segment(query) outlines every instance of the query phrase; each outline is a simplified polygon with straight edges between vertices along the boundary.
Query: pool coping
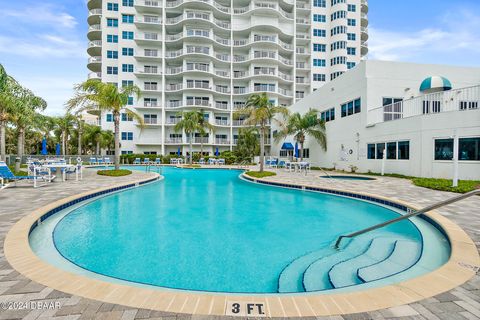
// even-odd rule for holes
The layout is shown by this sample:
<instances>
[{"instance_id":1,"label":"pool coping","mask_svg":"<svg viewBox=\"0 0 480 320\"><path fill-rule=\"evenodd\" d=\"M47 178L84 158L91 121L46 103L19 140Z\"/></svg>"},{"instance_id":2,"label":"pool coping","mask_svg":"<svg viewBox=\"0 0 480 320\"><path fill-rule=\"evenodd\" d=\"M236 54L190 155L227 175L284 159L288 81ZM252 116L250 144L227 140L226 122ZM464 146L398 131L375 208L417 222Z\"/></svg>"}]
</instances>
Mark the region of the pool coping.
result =
<instances>
[{"instance_id":1,"label":"pool coping","mask_svg":"<svg viewBox=\"0 0 480 320\"><path fill-rule=\"evenodd\" d=\"M451 256L447 263L430 273L391 285L358 291L326 294L314 293L294 294L264 294L260 295L215 293L155 288L138 287L103 281L72 273L58 268L43 261L34 254L29 245L29 234L39 220L47 214L91 197L136 187L159 179L160 175L152 173L155 177L151 177L92 190L56 201L34 211L17 222L7 234L4 245L5 256L13 268L28 278L53 289L95 300L134 307L168 312L218 316L232 315L228 307L234 302L263 304L266 312L265 316L274 317L298 317L340 315L372 311L412 303L450 290L462 284L475 275L476 268L480 267L480 259L476 246L467 234L456 224L434 211L424 214L443 229L451 244ZM325 188L304 184L279 183L250 177L242 174L249 182L284 187L293 187L300 190L321 189L328 190L332 193L346 192L391 202L413 209L418 207L403 201L395 200L372 194L355 192L343 189Z\"/></svg>"}]
</instances>

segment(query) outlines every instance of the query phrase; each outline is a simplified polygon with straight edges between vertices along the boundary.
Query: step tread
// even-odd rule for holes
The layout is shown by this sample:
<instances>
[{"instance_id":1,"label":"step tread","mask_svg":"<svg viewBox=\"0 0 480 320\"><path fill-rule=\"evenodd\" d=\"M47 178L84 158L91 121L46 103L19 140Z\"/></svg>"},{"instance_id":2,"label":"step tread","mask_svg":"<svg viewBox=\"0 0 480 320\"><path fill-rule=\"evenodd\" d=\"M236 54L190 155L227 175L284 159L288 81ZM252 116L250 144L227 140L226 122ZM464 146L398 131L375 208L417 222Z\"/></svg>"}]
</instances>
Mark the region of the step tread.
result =
<instances>
[{"instance_id":1,"label":"step tread","mask_svg":"<svg viewBox=\"0 0 480 320\"><path fill-rule=\"evenodd\" d=\"M358 277L357 272L358 269L364 267L380 262L390 256L394 248L395 239L383 238L374 238L367 249L359 255L347 260L342 261L334 265L330 270L328 274L331 285L335 288L345 287L363 283L363 281Z\"/></svg>"},{"instance_id":2,"label":"step tread","mask_svg":"<svg viewBox=\"0 0 480 320\"><path fill-rule=\"evenodd\" d=\"M368 282L378 280L401 272L409 268L417 262L421 254L421 244L413 241L403 240L399 240L395 242L395 246L390 256L383 260L375 264L358 269L358 277L363 281Z\"/></svg>"}]
</instances>

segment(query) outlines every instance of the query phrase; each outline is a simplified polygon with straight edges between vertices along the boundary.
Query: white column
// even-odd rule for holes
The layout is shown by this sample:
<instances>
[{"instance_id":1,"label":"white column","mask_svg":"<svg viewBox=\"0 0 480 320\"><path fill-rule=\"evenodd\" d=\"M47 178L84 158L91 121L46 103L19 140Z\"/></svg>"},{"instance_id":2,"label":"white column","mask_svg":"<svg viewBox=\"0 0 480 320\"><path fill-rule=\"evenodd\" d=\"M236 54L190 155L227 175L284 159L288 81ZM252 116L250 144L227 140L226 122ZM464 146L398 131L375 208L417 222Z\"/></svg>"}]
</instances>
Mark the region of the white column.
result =
<instances>
[{"instance_id":1,"label":"white column","mask_svg":"<svg viewBox=\"0 0 480 320\"><path fill-rule=\"evenodd\" d=\"M457 187L458 186L459 166L459 160L458 156L459 150L459 140L457 132L457 130L454 130L453 141L453 187Z\"/></svg>"}]
</instances>

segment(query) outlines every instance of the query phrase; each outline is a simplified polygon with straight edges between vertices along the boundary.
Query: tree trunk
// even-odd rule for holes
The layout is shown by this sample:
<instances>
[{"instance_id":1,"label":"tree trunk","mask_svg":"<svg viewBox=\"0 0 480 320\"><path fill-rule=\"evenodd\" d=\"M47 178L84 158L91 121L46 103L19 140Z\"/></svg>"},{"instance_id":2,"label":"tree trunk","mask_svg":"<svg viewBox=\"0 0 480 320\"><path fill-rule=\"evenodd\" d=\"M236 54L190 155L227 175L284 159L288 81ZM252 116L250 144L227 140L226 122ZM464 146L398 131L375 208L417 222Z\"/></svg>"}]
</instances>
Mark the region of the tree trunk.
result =
<instances>
[{"instance_id":1,"label":"tree trunk","mask_svg":"<svg viewBox=\"0 0 480 320\"><path fill-rule=\"evenodd\" d=\"M96 155L100 155L100 141L97 140L96 143Z\"/></svg>"},{"instance_id":2,"label":"tree trunk","mask_svg":"<svg viewBox=\"0 0 480 320\"><path fill-rule=\"evenodd\" d=\"M194 163L192 162L193 158L193 139L192 135L194 134L190 134L190 151L189 162L190 164Z\"/></svg>"},{"instance_id":3,"label":"tree trunk","mask_svg":"<svg viewBox=\"0 0 480 320\"><path fill-rule=\"evenodd\" d=\"M79 124L78 137L78 148L77 153L78 155L82 155L82 132Z\"/></svg>"},{"instance_id":4,"label":"tree trunk","mask_svg":"<svg viewBox=\"0 0 480 320\"><path fill-rule=\"evenodd\" d=\"M120 134L119 130L120 130L119 126L120 120L120 114L117 112L113 114L114 120L114 135L115 139L114 141L115 149L114 147L115 170L119 170L120 162Z\"/></svg>"},{"instance_id":5,"label":"tree trunk","mask_svg":"<svg viewBox=\"0 0 480 320\"><path fill-rule=\"evenodd\" d=\"M21 158L20 159L20 161L15 161L15 171L20 171L21 162L23 155L23 143L22 138L23 140L23 134L24 130L22 127L18 127L17 140L17 157Z\"/></svg>"},{"instance_id":6,"label":"tree trunk","mask_svg":"<svg viewBox=\"0 0 480 320\"><path fill-rule=\"evenodd\" d=\"M302 140L300 143L300 151L299 149L300 155L300 160L302 163L303 159L303 149L304 143Z\"/></svg>"},{"instance_id":7,"label":"tree trunk","mask_svg":"<svg viewBox=\"0 0 480 320\"><path fill-rule=\"evenodd\" d=\"M265 140L264 142L265 134L265 127L262 125L260 132L261 132L260 137L260 172L263 172L264 170L265 154L264 156L265 150Z\"/></svg>"},{"instance_id":8,"label":"tree trunk","mask_svg":"<svg viewBox=\"0 0 480 320\"><path fill-rule=\"evenodd\" d=\"M66 154L66 134L64 131L62 134L62 151L63 151L62 153L65 158Z\"/></svg>"},{"instance_id":9,"label":"tree trunk","mask_svg":"<svg viewBox=\"0 0 480 320\"><path fill-rule=\"evenodd\" d=\"M6 161L6 121L2 120L1 122L0 120L0 160Z\"/></svg>"},{"instance_id":10,"label":"tree trunk","mask_svg":"<svg viewBox=\"0 0 480 320\"><path fill-rule=\"evenodd\" d=\"M22 133L22 148L21 152L23 156L25 153L25 130L23 130Z\"/></svg>"}]
</instances>

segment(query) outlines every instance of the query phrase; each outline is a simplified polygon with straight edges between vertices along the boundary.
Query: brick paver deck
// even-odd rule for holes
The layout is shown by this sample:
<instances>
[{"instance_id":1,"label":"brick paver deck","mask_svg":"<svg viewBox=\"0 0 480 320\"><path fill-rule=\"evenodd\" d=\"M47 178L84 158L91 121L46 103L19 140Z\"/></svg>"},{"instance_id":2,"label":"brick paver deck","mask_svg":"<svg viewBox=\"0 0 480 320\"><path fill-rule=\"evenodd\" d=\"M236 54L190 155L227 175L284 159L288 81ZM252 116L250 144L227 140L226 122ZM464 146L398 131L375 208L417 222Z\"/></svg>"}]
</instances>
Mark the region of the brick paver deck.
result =
<instances>
[{"instance_id":1,"label":"brick paver deck","mask_svg":"<svg viewBox=\"0 0 480 320\"><path fill-rule=\"evenodd\" d=\"M135 309L118 305L108 304L63 293L36 283L24 277L10 267L4 256L2 246L0 250L0 302L19 302L24 301L47 302L58 302L61 308L46 310L0 310L0 319L148 319L222 319L226 317L196 316ZM480 319L480 276L476 275L472 280L451 291L413 304L367 313L321 318L334 320L349 319L430 319L452 320L459 319ZM15 222L35 209L54 201L74 194L116 183L144 177L148 173L136 172L132 176L113 178L99 176L87 170L83 181L69 181L65 183L56 182L45 187L34 189L30 187L9 188L0 191L0 240L3 244L6 233ZM453 195L445 192L441 192L415 187L407 180L388 178L380 178L376 181L334 181L317 177L322 173L313 171L306 176L298 173L292 173L277 169L278 175L266 179L285 182L304 183L362 191L385 196L418 205L427 205ZM480 197L476 197L437 210L464 228L477 245L480 246Z\"/></svg>"}]
</instances>

